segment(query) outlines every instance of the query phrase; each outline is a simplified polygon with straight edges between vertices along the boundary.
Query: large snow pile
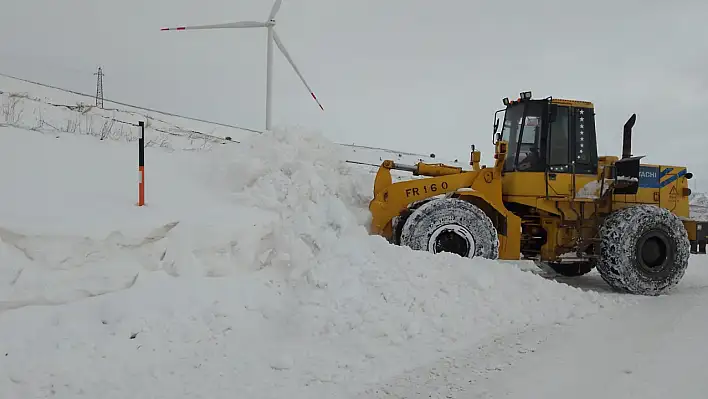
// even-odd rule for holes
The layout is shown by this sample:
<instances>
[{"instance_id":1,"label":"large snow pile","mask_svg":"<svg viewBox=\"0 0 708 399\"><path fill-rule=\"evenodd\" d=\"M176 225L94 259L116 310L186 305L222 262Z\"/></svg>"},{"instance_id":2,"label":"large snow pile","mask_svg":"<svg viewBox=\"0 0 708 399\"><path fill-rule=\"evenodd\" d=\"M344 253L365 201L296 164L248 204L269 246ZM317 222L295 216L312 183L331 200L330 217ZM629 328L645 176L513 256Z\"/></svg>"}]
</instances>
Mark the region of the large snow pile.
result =
<instances>
[{"instance_id":1,"label":"large snow pile","mask_svg":"<svg viewBox=\"0 0 708 399\"><path fill-rule=\"evenodd\" d=\"M371 177L342 163L337 148L316 135L300 131L284 131L253 137L241 144L218 147L209 152L172 152L150 147L146 155L148 207L136 207L136 146L71 135L55 136L11 128L0 128L0 183L4 189L0 202L0 351L0 390L8 397L210 397L288 398L341 397L487 337L535 324L557 323L594 313L615 300L538 277L509 264L416 252L389 244L366 232Z\"/></svg>"}]
</instances>

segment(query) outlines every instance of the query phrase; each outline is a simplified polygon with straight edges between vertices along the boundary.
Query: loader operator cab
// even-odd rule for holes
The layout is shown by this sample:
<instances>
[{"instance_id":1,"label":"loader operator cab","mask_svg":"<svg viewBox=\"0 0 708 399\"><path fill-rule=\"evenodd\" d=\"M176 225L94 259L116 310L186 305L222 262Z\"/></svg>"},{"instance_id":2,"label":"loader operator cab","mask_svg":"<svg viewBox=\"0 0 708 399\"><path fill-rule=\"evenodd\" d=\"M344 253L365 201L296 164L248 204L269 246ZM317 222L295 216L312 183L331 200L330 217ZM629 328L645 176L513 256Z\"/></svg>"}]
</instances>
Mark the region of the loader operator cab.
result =
<instances>
[{"instance_id":1,"label":"loader operator cab","mask_svg":"<svg viewBox=\"0 0 708 399\"><path fill-rule=\"evenodd\" d=\"M538 100L531 99L531 92L523 92L517 101L502 100L507 108L496 112L505 111L504 118L500 134L496 132L499 122L495 122L495 143L500 140L508 142L506 159L503 168L503 172L537 172L562 173L593 174L597 172L598 160L594 119L594 109L592 103L582 101L555 99L549 98Z\"/></svg>"}]
</instances>

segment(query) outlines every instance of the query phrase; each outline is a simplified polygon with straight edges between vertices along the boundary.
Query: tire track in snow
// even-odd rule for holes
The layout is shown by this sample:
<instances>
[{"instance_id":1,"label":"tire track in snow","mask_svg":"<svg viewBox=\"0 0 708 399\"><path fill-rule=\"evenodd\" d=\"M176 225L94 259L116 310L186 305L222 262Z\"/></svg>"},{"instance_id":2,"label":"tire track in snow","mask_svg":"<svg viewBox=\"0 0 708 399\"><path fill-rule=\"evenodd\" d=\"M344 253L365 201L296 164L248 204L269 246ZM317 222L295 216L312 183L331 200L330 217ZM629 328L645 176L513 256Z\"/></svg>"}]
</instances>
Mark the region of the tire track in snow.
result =
<instances>
[{"instance_id":1,"label":"tire track in snow","mask_svg":"<svg viewBox=\"0 0 708 399\"><path fill-rule=\"evenodd\" d=\"M171 222L154 229L147 235L139 239L129 240L119 232L112 232L106 239L98 240L87 237L25 235L0 227L0 242L5 244L18 251L28 261L29 265L19 265L12 278L7 281L8 291L7 298L20 297L15 299L0 299L0 313L29 306L57 306L88 298L96 297L133 288L139 278L140 272L121 275L114 274L110 267L105 267L102 263L109 263L115 260L125 261L126 250L135 250L155 243L165 238L168 234L180 222ZM89 280L84 284L80 278L77 286L65 288L67 291L61 292L63 287L59 287L58 298L49 298L44 290L31 289L43 285L54 291L57 282L62 283L62 276L55 278L47 277L53 274L59 275L67 273L73 278L76 274ZM98 276L93 274L95 268L101 269ZM26 280L26 286L18 287ZM96 280L103 283L96 286ZM15 265L3 265L10 268Z\"/></svg>"},{"instance_id":2,"label":"tire track in snow","mask_svg":"<svg viewBox=\"0 0 708 399\"><path fill-rule=\"evenodd\" d=\"M137 281L139 274L136 274L133 279L127 282L122 286L117 288L92 291L88 289L83 289L75 291L77 294L74 299L56 300L52 300L45 298L37 298L28 300L8 301L0 301L0 313L10 310L20 309L21 308L31 306L55 306L62 305L88 298L97 297L104 295L129 289L133 287Z\"/></svg>"}]
</instances>

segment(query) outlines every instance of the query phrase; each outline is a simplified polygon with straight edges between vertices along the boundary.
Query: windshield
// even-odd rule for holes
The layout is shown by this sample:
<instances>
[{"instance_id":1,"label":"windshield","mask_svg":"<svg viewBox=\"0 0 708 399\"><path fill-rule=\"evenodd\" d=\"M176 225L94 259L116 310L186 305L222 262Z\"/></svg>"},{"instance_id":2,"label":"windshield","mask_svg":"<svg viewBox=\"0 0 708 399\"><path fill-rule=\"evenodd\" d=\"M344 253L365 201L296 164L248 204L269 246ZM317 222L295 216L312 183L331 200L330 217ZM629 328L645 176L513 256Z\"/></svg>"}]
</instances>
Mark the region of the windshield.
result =
<instances>
[{"instance_id":1,"label":"windshield","mask_svg":"<svg viewBox=\"0 0 708 399\"><path fill-rule=\"evenodd\" d=\"M506 157L503 170L508 171L513 170L516 159L518 137L520 130L520 126L519 121L521 120L525 106L523 105L515 105L517 106L510 107L506 110L502 132L502 140L507 141L508 145Z\"/></svg>"},{"instance_id":2,"label":"windshield","mask_svg":"<svg viewBox=\"0 0 708 399\"><path fill-rule=\"evenodd\" d=\"M502 133L502 140L507 141L511 145L517 141L519 130L519 122L523 114L524 109L524 105L518 105L506 109L504 123ZM512 137L512 131L513 133L513 140Z\"/></svg>"},{"instance_id":3,"label":"windshield","mask_svg":"<svg viewBox=\"0 0 708 399\"><path fill-rule=\"evenodd\" d=\"M540 163L540 153L539 149L540 137L540 130L542 126L541 115L542 108L538 104L532 103L527 103L510 107L506 112L502 134L502 139L508 142L509 146L504 168L505 171L520 170L535 170ZM519 152L518 157L520 161L517 166L517 151ZM528 106L525 116L524 113Z\"/></svg>"}]
</instances>

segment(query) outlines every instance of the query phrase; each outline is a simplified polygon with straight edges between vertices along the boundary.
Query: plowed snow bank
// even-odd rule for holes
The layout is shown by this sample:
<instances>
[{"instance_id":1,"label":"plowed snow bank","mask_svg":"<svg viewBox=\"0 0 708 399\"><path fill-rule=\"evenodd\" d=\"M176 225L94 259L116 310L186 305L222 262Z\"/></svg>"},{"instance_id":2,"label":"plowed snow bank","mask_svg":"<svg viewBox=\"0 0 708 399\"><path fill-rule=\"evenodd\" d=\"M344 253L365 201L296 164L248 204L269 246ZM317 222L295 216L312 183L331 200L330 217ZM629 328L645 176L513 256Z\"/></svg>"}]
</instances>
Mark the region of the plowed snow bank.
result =
<instances>
[{"instance_id":1,"label":"plowed snow bank","mask_svg":"<svg viewBox=\"0 0 708 399\"><path fill-rule=\"evenodd\" d=\"M23 167L5 163L0 179L3 189L15 194L0 199L1 254L0 290L5 311L0 316L0 372L0 390L12 398L41 396L121 398L129 397L290 398L337 397L472 344L481 338L534 324L562 322L589 314L616 302L605 297L546 280L508 264L417 252L394 246L366 233L371 176L351 169L339 159L337 147L308 132L281 131L203 153L164 154L153 148L147 155L148 208L135 208L135 147L80 137L46 137L38 133L3 128L0 132L0 162L17 160L13 153L22 153Z\"/></svg>"}]
</instances>

